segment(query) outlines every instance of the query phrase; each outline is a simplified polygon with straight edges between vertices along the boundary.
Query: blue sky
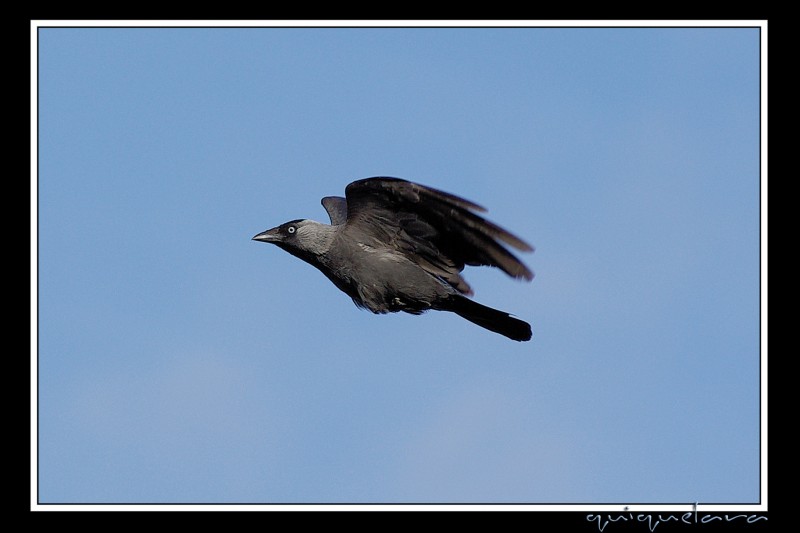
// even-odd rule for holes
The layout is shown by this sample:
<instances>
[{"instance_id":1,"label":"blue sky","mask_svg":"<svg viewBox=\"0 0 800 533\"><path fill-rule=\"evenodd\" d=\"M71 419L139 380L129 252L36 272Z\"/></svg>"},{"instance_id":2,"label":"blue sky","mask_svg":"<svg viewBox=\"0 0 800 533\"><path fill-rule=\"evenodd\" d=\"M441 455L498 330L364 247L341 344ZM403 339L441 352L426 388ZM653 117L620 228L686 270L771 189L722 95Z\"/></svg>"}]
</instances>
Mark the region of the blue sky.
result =
<instances>
[{"instance_id":1,"label":"blue sky","mask_svg":"<svg viewBox=\"0 0 800 533\"><path fill-rule=\"evenodd\" d=\"M38 499L45 503L754 503L760 499L759 29L750 28L44 28L38 31ZM466 269L476 300L532 322L533 341L512 342L448 313L376 316L358 309L319 272L275 247L250 240L254 234L294 218L328 221L319 198L343 193L348 182L375 175L397 176L455 193L489 208L488 217L537 247L522 257L537 275L531 283L518 282L493 269Z\"/></svg>"}]
</instances>

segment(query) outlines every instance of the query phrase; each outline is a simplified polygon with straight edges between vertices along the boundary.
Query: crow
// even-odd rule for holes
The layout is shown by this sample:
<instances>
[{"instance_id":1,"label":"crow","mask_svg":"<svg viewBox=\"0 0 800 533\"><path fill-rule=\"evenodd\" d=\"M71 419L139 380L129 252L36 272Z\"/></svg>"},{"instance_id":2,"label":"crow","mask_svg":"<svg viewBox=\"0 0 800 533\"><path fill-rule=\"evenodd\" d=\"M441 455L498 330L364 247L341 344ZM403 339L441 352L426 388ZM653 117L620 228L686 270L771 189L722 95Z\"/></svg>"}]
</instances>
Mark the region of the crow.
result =
<instances>
[{"instance_id":1,"label":"crow","mask_svg":"<svg viewBox=\"0 0 800 533\"><path fill-rule=\"evenodd\" d=\"M345 189L346 198L331 196L321 199L330 219L331 225L303 219L293 220L253 236L253 240L271 243L317 268L358 306L374 313L404 312L417 315L431 309L453 312L477 325L517 341L529 341L532 336L531 325L506 313L480 304L469 298L474 292L460 274L466 265L497 267L510 276L531 281L533 272L504 247L501 242L521 251L533 251L532 246L475 213L487 210L472 202L446 192L398 178L373 177L352 182Z\"/></svg>"}]
</instances>

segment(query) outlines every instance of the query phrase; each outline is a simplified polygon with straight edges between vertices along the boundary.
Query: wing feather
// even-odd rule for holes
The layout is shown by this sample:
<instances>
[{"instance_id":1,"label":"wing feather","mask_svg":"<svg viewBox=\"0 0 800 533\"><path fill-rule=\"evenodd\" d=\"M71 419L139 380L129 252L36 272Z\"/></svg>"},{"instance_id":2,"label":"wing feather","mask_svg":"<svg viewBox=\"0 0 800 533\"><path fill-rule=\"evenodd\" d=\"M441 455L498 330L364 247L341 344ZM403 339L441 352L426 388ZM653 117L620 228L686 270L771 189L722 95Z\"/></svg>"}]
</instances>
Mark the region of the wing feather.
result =
<instances>
[{"instance_id":1,"label":"wing feather","mask_svg":"<svg viewBox=\"0 0 800 533\"><path fill-rule=\"evenodd\" d=\"M401 249L416 260L422 267L446 281L463 293L471 294L471 290L459 274L465 265L498 267L509 275L516 278L533 279L533 273L501 243L522 251L533 251L532 247L521 239L475 213L487 211L482 206L449 193L397 178L376 177L355 181L346 187L346 200L347 226L355 233L369 236L377 242Z\"/></svg>"}]
</instances>

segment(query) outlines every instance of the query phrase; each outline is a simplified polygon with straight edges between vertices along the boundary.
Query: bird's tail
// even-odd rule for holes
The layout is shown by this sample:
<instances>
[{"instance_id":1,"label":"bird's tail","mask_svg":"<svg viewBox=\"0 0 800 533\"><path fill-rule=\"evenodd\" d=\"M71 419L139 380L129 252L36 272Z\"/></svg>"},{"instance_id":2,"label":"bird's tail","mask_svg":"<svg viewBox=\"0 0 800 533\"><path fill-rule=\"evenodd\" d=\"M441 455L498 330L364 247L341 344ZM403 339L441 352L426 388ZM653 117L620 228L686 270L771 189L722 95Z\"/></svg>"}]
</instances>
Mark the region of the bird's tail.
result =
<instances>
[{"instance_id":1,"label":"bird's tail","mask_svg":"<svg viewBox=\"0 0 800 533\"><path fill-rule=\"evenodd\" d=\"M471 322L482 327L517 341L529 341L532 337L532 332L530 324L511 316L507 313L485 306L463 296L457 295L448 299L448 304L442 310L452 311Z\"/></svg>"}]
</instances>

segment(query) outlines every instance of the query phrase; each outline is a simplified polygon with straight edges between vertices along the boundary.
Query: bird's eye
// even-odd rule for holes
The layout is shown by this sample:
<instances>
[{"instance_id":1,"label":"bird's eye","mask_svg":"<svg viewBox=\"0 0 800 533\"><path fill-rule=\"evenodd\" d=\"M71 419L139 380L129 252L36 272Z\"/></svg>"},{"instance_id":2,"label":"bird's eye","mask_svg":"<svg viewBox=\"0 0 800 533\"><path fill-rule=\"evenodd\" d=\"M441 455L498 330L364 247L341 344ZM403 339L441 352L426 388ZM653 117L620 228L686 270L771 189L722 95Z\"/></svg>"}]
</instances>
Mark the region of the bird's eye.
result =
<instances>
[{"instance_id":1,"label":"bird's eye","mask_svg":"<svg viewBox=\"0 0 800 533\"><path fill-rule=\"evenodd\" d=\"M288 233L293 234L295 232L296 228L293 226L289 226L287 229L287 231Z\"/></svg>"}]
</instances>

